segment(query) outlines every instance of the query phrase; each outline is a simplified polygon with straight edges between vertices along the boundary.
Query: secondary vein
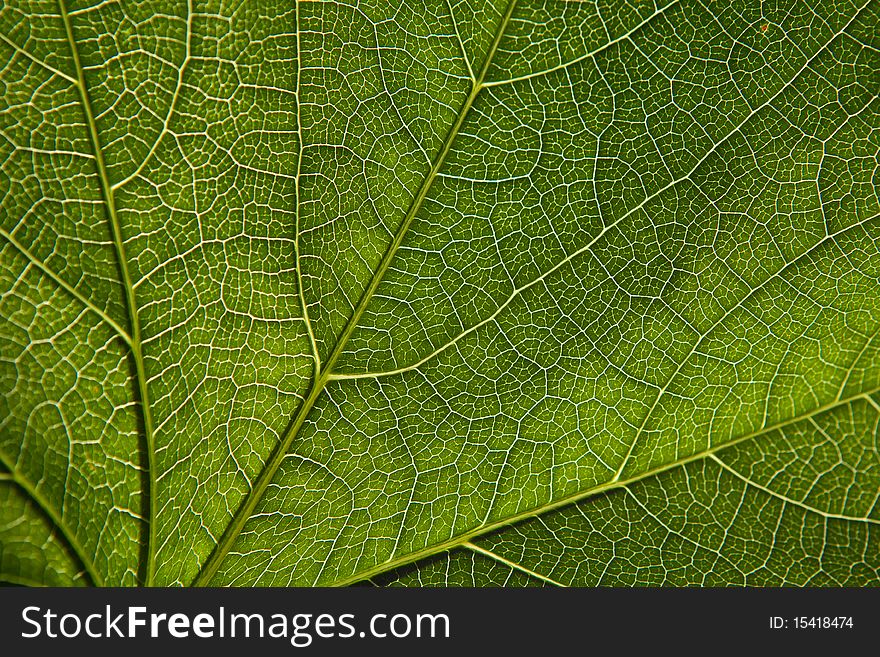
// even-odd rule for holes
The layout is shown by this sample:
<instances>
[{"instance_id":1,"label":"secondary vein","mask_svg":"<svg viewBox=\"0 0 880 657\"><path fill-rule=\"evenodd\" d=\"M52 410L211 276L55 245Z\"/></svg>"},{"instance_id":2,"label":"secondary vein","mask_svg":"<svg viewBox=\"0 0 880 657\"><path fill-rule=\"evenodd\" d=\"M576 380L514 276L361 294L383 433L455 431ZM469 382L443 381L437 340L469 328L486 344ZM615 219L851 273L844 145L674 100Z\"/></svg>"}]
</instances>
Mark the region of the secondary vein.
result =
<instances>
[{"instance_id":1,"label":"secondary vein","mask_svg":"<svg viewBox=\"0 0 880 657\"><path fill-rule=\"evenodd\" d=\"M804 501L800 501L773 490L766 486L753 481L733 468L715 455L716 454L712 454L708 457L723 469L742 481L748 486L751 486L761 491L769 496L779 500L786 504L800 508L808 512L816 514L827 519L840 520L854 522L862 522L867 524L880 525L880 520L872 518L868 516L860 517L826 511L810 505Z\"/></svg>"},{"instance_id":2,"label":"secondary vein","mask_svg":"<svg viewBox=\"0 0 880 657\"><path fill-rule=\"evenodd\" d=\"M83 568L88 577L95 586L104 586L103 578L85 548L80 542L72 528L67 525L54 507L40 494L35 485L22 475L20 471L15 468L15 462L4 453L0 451L0 462L9 472L8 480L13 482L38 506L45 516L59 531L63 539L68 545Z\"/></svg>"},{"instance_id":3,"label":"secondary vein","mask_svg":"<svg viewBox=\"0 0 880 657\"><path fill-rule=\"evenodd\" d=\"M462 544L461 546L473 552L484 556L500 563L509 568L523 573L531 577L542 581L556 587L567 587L567 585L531 569L517 562L512 561L494 552L476 545L468 541Z\"/></svg>"},{"instance_id":4,"label":"secondary vein","mask_svg":"<svg viewBox=\"0 0 880 657\"><path fill-rule=\"evenodd\" d=\"M379 564L336 581L332 586L347 586L452 549L462 547L474 539L503 528L585 500L608 491L625 488L640 481L711 456L716 453L741 443L757 439L772 432L811 418L837 407L879 392L880 388L873 390L817 407L809 411L751 433L743 435L723 443L658 466L625 479L612 479L607 482L590 487L554 501L528 509L500 520L487 523L440 543L432 545Z\"/></svg>"},{"instance_id":5,"label":"secondary vein","mask_svg":"<svg viewBox=\"0 0 880 657\"><path fill-rule=\"evenodd\" d=\"M298 295L304 319L314 365L312 370L316 372L321 370L321 363L319 349L310 318L303 286L300 245L299 240L301 233L301 216L300 207L301 189L300 185L303 142L301 123L301 98L300 94L302 69L300 56L301 50L301 35L299 11L299 2L295 1L296 41L296 86L295 90L296 108L297 159L296 172L294 179L295 193L295 234L294 245Z\"/></svg>"},{"instance_id":6,"label":"secondary vein","mask_svg":"<svg viewBox=\"0 0 880 657\"><path fill-rule=\"evenodd\" d=\"M126 330L119 325L115 320L62 278L7 231L0 229L0 236L3 237L35 266L50 278L58 285L99 317L121 337L131 347L131 337Z\"/></svg>"}]
</instances>

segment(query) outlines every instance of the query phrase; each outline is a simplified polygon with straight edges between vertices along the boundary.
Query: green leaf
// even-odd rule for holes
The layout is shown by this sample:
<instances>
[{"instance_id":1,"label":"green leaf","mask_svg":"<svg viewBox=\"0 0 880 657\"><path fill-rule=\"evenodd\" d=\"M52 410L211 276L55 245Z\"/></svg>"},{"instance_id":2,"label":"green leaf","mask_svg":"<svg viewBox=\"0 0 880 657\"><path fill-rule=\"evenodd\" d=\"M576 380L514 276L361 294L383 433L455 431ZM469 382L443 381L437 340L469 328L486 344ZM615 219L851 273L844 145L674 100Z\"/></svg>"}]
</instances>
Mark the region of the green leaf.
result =
<instances>
[{"instance_id":1,"label":"green leaf","mask_svg":"<svg viewBox=\"0 0 880 657\"><path fill-rule=\"evenodd\" d=\"M632 2L297 2L76 3L9 0L0 9L0 250L0 580L34 584L331 585L370 579L382 584L878 584L878 391L880 387L880 120L879 3L640 0Z\"/></svg>"}]
</instances>

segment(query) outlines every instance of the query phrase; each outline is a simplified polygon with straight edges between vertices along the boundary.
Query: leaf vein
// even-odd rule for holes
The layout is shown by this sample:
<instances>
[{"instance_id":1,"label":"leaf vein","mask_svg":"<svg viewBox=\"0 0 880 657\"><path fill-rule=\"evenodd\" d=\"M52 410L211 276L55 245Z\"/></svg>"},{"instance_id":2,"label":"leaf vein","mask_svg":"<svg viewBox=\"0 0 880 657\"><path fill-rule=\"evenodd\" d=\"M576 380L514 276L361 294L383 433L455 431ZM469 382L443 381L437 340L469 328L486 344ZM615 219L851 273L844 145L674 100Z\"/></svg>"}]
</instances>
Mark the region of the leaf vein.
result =
<instances>
[{"instance_id":1,"label":"leaf vein","mask_svg":"<svg viewBox=\"0 0 880 657\"><path fill-rule=\"evenodd\" d=\"M429 173L423 181L392 241L337 341L322 370L315 370L310 391L283 433L281 439L261 472L249 494L238 508L211 556L206 560L194 581L195 586L207 586L219 569L223 559L231 550L232 546L256 507L284 459L290 446L305 422L315 402L322 393L331 376L333 368L390 265L410 226L421 207L436 176L443 164L473 104L482 88L481 82L485 77L500 42L514 11L516 0L510 0L506 12L497 28L495 37L478 77L462 107L455 122L450 128Z\"/></svg>"},{"instance_id":2,"label":"leaf vein","mask_svg":"<svg viewBox=\"0 0 880 657\"><path fill-rule=\"evenodd\" d=\"M58 0L58 5L77 75L77 82L82 108L88 127L89 137L94 151L101 190L108 216L130 323L131 338L130 345L135 367L135 376L144 431L148 465L149 490L145 491L149 506L148 536L146 550L147 555L143 580L146 585L152 585L155 568L155 533L156 505L155 484L156 470L154 462L154 435L143 355L140 324L133 285L128 265L121 225L116 208L113 190L104 158L99 133L88 90L71 19L67 11L66 0Z\"/></svg>"},{"instance_id":3,"label":"leaf vein","mask_svg":"<svg viewBox=\"0 0 880 657\"><path fill-rule=\"evenodd\" d=\"M737 437L726 442L669 462L637 474L627 479L612 480L577 492L562 498L520 512L498 521L486 523L452 538L377 565L336 581L332 586L346 586L378 575L391 570L460 546L478 537L508 526L527 520L606 492L621 488L699 460L724 449L759 438L771 431L784 428L815 416L864 396L880 392L880 387L873 390L827 404L813 409L803 414L789 418L774 425Z\"/></svg>"}]
</instances>

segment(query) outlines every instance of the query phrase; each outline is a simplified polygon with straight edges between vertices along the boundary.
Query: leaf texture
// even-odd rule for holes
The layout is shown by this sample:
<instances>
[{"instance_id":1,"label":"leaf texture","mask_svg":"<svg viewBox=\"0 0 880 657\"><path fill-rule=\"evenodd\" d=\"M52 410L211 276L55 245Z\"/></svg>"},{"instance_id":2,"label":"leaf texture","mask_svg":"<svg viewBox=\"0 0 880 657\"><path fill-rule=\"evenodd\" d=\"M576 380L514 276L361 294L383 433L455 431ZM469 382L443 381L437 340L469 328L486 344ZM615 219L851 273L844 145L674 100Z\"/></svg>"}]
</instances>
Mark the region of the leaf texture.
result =
<instances>
[{"instance_id":1,"label":"leaf texture","mask_svg":"<svg viewBox=\"0 0 880 657\"><path fill-rule=\"evenodd\" d=\"M877 190L880 69L877 2L638 0L630 3L533 0L385 2L90 3L7 0L0 7L0 200L0 400L0 579L27 584L206 585L457 584L878 584L878 390L880 386L880 203Z\"/></svg>"},{"instance_id":2,"label":"leaf texture","mask_svg":"<svg viewBox=\"0 0 880 657\"><path fill-rule=\"evenodd\" d=\"M765 586L876 586L880 580L876 555L880 549L876 528L880 521L877 439L879 410L874 396L839 405L814 417L777 429L750 442L728 447L650 478L627 484L606 495L575 504L481 538L449 554L378 577L374 583L384 585L455 586L597 586L601 585L702 586L736 585Z\"/></svg>"}]
</instances>

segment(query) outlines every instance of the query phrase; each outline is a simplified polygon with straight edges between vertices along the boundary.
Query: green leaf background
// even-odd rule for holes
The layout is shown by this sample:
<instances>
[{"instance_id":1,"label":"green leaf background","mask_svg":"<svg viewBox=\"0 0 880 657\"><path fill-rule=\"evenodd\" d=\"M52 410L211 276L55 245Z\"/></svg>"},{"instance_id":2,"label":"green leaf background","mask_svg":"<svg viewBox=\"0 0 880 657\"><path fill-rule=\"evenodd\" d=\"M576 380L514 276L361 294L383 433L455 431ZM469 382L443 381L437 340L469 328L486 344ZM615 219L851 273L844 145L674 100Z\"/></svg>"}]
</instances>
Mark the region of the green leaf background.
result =
<instances>
[{"instance_id":1,"label":"green leaf background","mask_svg":"<svg viewBox=\"0 0 880 657\"><path fill-rule=\"evenodd\" d=\"M367 581L380 585L880 585L880 225L877 175L880 161L880 3L875 0L595 0L456 0L103 2L2 0L0 12L0 581L37 585L336 585Z\"/></svg>"}]
</instances>

